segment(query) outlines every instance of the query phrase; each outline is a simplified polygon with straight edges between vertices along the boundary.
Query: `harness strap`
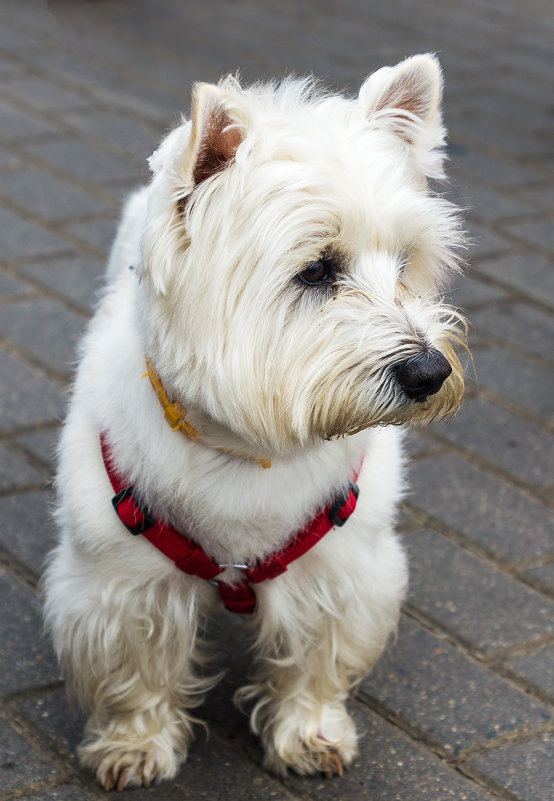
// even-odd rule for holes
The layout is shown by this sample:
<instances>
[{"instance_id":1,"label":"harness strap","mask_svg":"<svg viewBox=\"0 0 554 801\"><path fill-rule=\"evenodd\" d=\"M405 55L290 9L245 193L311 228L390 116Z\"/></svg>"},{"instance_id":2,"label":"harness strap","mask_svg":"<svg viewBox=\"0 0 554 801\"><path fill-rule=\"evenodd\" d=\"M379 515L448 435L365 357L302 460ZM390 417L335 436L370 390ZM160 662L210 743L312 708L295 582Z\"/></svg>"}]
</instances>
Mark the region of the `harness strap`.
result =
<instances>
[{"instance_id":1,"label":"harness strap","mask_svg":"<svg viewBox=\"0 0 554 801\"><path fill-rule=\"evenodd\" d=\"M185 573L211 582L228 568L218 564L196 544L185 535L169 524L152 517L135 498L133 486L128 484L115 468L106 434L102 433L100 437L102 455L106 471L115 494L112 500L114 510L122 523L133 536L142 535L163 554L173 561L177 568ZM253 567L234 565L243 571L243 579L232 584L216 581L222 602L229 611L237 613L254 613L256 606L256 597L251 585L279 576L287 570L288 565L310 550L334 527L344 525L355 509L358 496L357 472L345 492L341 493L317 515L281 549Z\"/></svg>"}]
</instances>

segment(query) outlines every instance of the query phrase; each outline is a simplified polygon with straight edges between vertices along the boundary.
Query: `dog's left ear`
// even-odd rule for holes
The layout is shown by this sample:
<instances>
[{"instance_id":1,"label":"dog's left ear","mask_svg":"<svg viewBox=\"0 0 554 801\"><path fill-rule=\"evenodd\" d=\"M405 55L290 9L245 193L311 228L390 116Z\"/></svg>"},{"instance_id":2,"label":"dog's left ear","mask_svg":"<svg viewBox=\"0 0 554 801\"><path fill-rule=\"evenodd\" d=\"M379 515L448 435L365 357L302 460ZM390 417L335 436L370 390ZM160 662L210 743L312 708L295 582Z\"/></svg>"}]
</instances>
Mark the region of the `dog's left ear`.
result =
<instances>
[{"instance_id":1,"label":"dog's left ear","mask_svg":"<svg viewBox=\"0 0 554 801\"><path fill-rule=\"evenodd\" d=\"M438 60L430 54L412 56L394 67L384 67L368 77L360 89L358 101L366 117L377 124L385 124L409 145L423 144L431 148L442 144L442 130L440 122L440 105L442 90L442 73Z\"/></svg>"}]
</instances>

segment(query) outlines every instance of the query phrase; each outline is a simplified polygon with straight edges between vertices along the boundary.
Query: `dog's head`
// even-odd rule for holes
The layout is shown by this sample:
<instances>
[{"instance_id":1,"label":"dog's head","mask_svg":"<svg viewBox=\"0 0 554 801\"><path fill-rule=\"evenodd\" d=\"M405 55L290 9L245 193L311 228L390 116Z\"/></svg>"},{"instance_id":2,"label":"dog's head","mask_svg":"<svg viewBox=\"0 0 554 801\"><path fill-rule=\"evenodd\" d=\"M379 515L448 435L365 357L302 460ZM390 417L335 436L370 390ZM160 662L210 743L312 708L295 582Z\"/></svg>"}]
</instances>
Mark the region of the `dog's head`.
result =
<instances>
[{"instance_id":1,"label":"dog's head","mask_svg":"<svg viewBox=\"0 0 554 801\"><path fill-rule=\"evenodd\" d=\"M320 439L349 434L373 425L439 419L456 411L463 392L462 371L451 344L461 337L457 312L442 303L440 293L457 262L455 252L461 241L456 208L428 189L427 178L442 178L441 71L433 56L415 56L392 68L383 68L366 79L356 99L322 93L312 81L287 80L278 86L260 85L245 90L231 77L217 85L195 85L191 119L170 133L149 161L153 174L141 265L147 345L167 386L185 406L200 409L255 445L279 452Z\"/></svg>"}]
</instances>

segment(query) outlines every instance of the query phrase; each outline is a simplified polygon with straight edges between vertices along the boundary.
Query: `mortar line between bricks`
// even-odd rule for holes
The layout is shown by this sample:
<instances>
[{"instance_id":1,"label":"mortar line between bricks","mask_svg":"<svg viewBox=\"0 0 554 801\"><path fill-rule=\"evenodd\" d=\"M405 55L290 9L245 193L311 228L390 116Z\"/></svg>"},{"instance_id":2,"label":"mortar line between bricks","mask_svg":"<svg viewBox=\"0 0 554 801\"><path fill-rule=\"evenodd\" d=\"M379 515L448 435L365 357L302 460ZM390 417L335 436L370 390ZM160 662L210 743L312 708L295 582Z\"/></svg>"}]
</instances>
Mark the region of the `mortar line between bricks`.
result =
<instances>
[{"instance_id":1,"label":"mortar line between bricks","mask_svg":"<svg viewBox=\"0 0 554 801\"><path fill-rule=\"evenodd\" d=\"M59 430L61 426L61 420L48 420L46 421L42 421L28 425L16 426L4 430L0 430L0 442L8 442L21 436L38 432L47 431Z\"/></svg>"},{"instance_id":2,"label":"mortar line between bricks","mask_svg":"<svg viewBox=\"0 0 554 801\"><path fill-rule=\"evenodd\" d=\"M13 257L4 257L0 255L0 268L9 270L13 269L17 270L28 265L39 263L48 263L53 261L62 260L70 258L74 258L78 255L74 249L70 249L68 245L68 249L57 251L40 252L33 254L27 254L23 256Z\"/></svg>"},{"instance_id":3,"label":"mortar line between bricks","mask_svg":"<svg viewBox=\"0 0 554 801\"><path fill-rule=\"evenodd\" d=\"M46 283L24 272L25 267L18 269L14 268L10 268L5 265L0 263L0 269L5 275L22 283L32 289L36 294L20 295L17 302L22 302L40 299L45 296L57 301L69 310L77 314L87 320L91 318L91 311L86 307L66 296L61 292L53 288ZM102 287L99 285L98 290L100 291Z\"/></svg>"},{"instance_id":4,"label":"mortar line between bricks","mask_svg":"<svg viewBox=\"0 0 554 801\"><path fill-rule=\"evenodd\" d=\"M216 722L209 721L210 735L214 732L214 739L218 740L231 750L245 758L260 773L282 787L283 790L293 799L311 799L312 797L309 791L299 790L297 788L291 789L281 777L270 772L250 757L248 753L236 746L233 740L226 737L223 730ZM186 761L184 764L186 769Z\"/></svg>"},{"instance_id":5,"label":"mortar line between bricks","mask_svg":"<svg viewBox=\"0 0 554 801\"><path fill-rule=\"evenodd\" d=\"M515 355L534 363L539 367L548 369L554 371L554 362L547 358L533 351L521 346L517 343L500 335L487 331L480 331L477 335L481 338L481 342L488 346L497 347L502 347ZM510 301L502 306L496 306L493 308L505 308L510 306L514 302ZM547 418L538 418L543 420L549 426L554 427ZM481 393L484 390L477 384Z\"/></svg>"},{"instance_id":6,"label":"mortar line between bricks","mask_svg":"<svg viewBox=\"0 0 554 801\"><path fill-rule=\"evenodd\" d=\"M11 354L31 368L38 371L44 376L58 384L62 389L66 389L72 377L72 371L62 372L53 368L35 357L25 349L20 347L7 338L0 336L0 348Z\"/></svg>"},{"instance_id":7,"label":"mortar line between bricks","mask_svg":"<svg viewBox=\"0 0 554 801\"><path fill-rule=\"evenodd\" d=\"M449 541L494 567L502 573L509 575L551 601L554 596L554 591L544 587L534 579L521 574L522 570L530 568L525 562L511 562L488 550L465 535L436 518L428 514L424 510L408 501L404 501L409 513L417 515L421 521L421 528L429 527L435 532L445 537ZM545 561L539 564L549 563L552 555L548 555Z\"/></svg>"},{"instance_id":8,"label":"mortar line between bricks","mask_svg":"<svg viewBox=\"0 0 554 801\"><path fill-rule=\"evenodd\" d=\"M133 102L133 98L127 89L126 97L115 90L114 94L118 99L107 100L105 95L100 95L94 85L89 82L68 77L60 72L50 68L25 61L19 55L0 46L0 55L7 60L20 64L25 64L28 75L37 78L60 88L84 95L87 101L99 108L113 110L120 108L123 103L126 111L150 126L159 125L158 116L150 115L147 111L137 109ZM181 93L167 85L150 80L145 84L162 96L170 99L177 105L182 104L183 98ZM145 75L137 73L130 69L123 63L115 62L117 75L124 76L126 81L137 86L144 81ZM98 67L110 66L115 63L111 60L99 62L88 53L85 61L87 66ZM77 109L76 105L73 109L66 108L61 111L69 111ZM66 50L66 54L73 56Z\"/></svg>"},{"instance_id":9,"label":"mortar line between bricks","mask_svg":"<svg viewBox=\"0 0 554 801\"><path fill-rule=\"evenodd\" d=\"M39 578L39 574L30 568L18 557L2 544L0 544L0 562L17 580L28 588L34 593L38 594Z\"/></svg>"},{"instance_id":10,"label":"mortar line between bricks","mask_svg":"<svg viewBox=\"0 0 554 801\"><path fill-rule=\"evenodd\" d=\"M0 791L0 801L15 801L36 796L39 792L54 790L60 787L68 784L67 778L62 777L60 778L44 779L37 782L32 782L23 787L15 788L9 791Z\"/></svg>"},{"instance_id":11,"label":"mortar line between bricks","mask_svg":"<svg viewBox=\"0 0 554 801\"><path fill-rule=\"evenodd\" d=\"M59 166L52 162L17 145L2 142L2 145L11 152L15 154L26 164L45 171L49 173L53 176L88 194L93 196L106 205L108 209L112 209L119 201L119 197L110 192L99 183L81 178L74 173ZM57 220L53 220L49 224L55 224ZM8 202L12 200L7 198Z\"/></svg>"},{"instance_id":12,"label":"mortar line between bricks","mask_svg":"<svg viewBox=\"0 0 554 801\"><path fill-rule=\"evenodd\" d=\"M16 704L23 700L31 700L38 696L56 693L65 688L65 680L59 680L43 684L25 688L8 693L3 696L3 703L8 707Z\"/></svg>"},{"instance_id":13,"label":"mortar line between bricks","mask_svg":"<svg viewBox=\"0 0 554 801\"><path fill-rule=\"evenodd\" d=\"M505 484L516 489L536 501L538 501L550 509L554 509L554 500L545 495L546 490L536 490L534 486L489 461L470 449L465 448L461 445L434 431L427 430L425 435L439 444L444 446L449 450L454 452L461 457L467 462Z\"/></svg>"},{"instance_id":14,"label":"mortar line between bricks","mask_svg":"<svg viewBox=\"0 0 554 801\"><path fill-rule=\"evenodd\" d=\"M483 667L507 680L521 691L541 702L552 706L552 698L531 682L527 681L514 672L504 670L501 660L507 660L515 655L534 653L554 644L554 636L549 634L533 641L529 640L525 642L503 648L497 648L488 653L482 651L460 635L455 631L421 609L408 600L403 606L403 611L406 616L433 634L445 640L462 652L469 658Z\"/></svg>"},{"instance_id":15,"label":"mortar line between bricks","mask_svg":"<svg viewBox=\"0 0 554 801\"><path fill-rule=\"evenodd\" d=\"M515 795L505 788L495 782L486 775L478 771L465 767L463 763L458 766L459 773L466 778L473 779L477 784L496 796L507 801L522 801L521 796Z\"/></svg>"},{"instance_id":16,"label":"mortar line between bricks","mask_svg":"<svg viewBox=\"0 0 554 801\"><path fill-rule=\"evenodd\" d=\"M131 120L135 120L140 122L152 131L154 137L159 130L160 122L158 116L153 116L130 105L125 105L122 97L118 98L118 102L99 95L89 83L77 83L55 73L49 73L55 80L50 80L48 71L35 65L29 69L30 77L39 78L60 88L78 92L86 96L87 105L83 106L62 109L58 114L37 107L14 95L10 95L10 98L17 107L24 105L31 115L37 119L51 123L59 132L66 132L66 126L83 136L88 135L65 118L61 122L59 115L77 110L88 113L95 110L119 114ZM0 56L6 58L13 58L13 55L0 46Z\"/></svg>"},{"instance_id":17,"label":"mortar line between bricks","mask_svg":"<svg viewBox=\"0 0 554 801\"><path fill-rule=\"evenodd\" d=\"M35 491L39 491L43 490L49 486L50 482L46 477L45 480L41 482L30 482L22 484L13 485L5 489L0 489L0 499L15 495L19 495Z\"/></svg>"},{"instance_id":18,"label":"mortar line between bricks","mask_svg":"<svg viewBox=\"0 0 554 801\"><path fill-rule=\"evenodd\" d=\"M460 770L457 761L447 755L446 751L428 737L408 720L398 715L384 704L361 690L356 693L355 699L363 706L368 708L409 739L413 745L426 754L430 753L446 768L456 773L461 773L465 778L478 785L487 787L472 776L468 776ZM500 794L499 798L503 799L507 797Z\"/></svg>"},{"instance_id":19,"label":"mortar line between bricks","mask_svg":"<svg viewBox=\"0 0 554 801\"><path fill-rule=\"evenodd\" d=\"M75 109L67 109L57 114L36 107L23 99L9 93L1 98L15 108L23 111L34 119L49 125L55 129L52 133L38 134L23 138L1 137L1 144L8 149L17 148L24 149L35 144L46 143L50 141L59 141L61 136L71 136L97 149L120 158L130 165L137 167L135 162L124 149L112 145L107 139L103 139L92 133L84 131L65 117L60 115L70 113ZM138 115L127 113L127 109L122 109L90 100L90 104L79 108L83 113L91 114L95 111L121 116L130 120L139 122L152 130L152 147L156 146L160 133L158 124L155 131L153 121L149 120L147 125L143 118Z\"/></svg>"},{"instance_id":20,"label":"mortar line between bricks","mask_svg":"<svg viewBox=\"0 0 554 801\"><path fill-rule=\"evenodd\" d=\"M111 71L124 76L126 80L133 84L138 85L140 81L149 88L158 92L163 96L177 99L179 92L177 88L166 84L138 71L124 61L113 57L105 57L100 60L90 51L85 51L81 56L81 63L94 67L106 67ZM1 50L4 58L18 65L22 65L28 73L40 71L40 77L58 85L75 89L79 91L86 90L94 97L95 93L95 87L89 83L80 79L69 78L54 68L43 67L3 46ZM50 36L46 39L40 36L41 44L52 47L58 47L70 58L77 60L76 54L62 42L54 37ZM166 61L177 63L178 59L171 50L164 50L157 46L149 48L149 58L164 57ZM117 29L118 40L126 39L127 43L140 47L144 52L144 40L137 40L125 36L121 28ZM17 21L15 31L18 24L27 34L28 24ZM8 26L6 17L0 15L0 21L4 25ZM106 33L108 29L104 29L101 33Z\"/></svg>"},{"instance_id":21,"label":"mortar line between bricks","mask_svg":"<svg viewBox=\"0 0 554 801\"><path fill-rule=\"evenodd\" d=\"M480 174L462 166L456 166L446 170L448 176L455 181L461 180L465 185L464 189L469 186L489 189L500 195L518 196L522 193L529 193L526 197L518 199L523 203L527 203L530 207L529 212L521 215L521 217L536 219L536 214L548 215L554 213L554 209L547 203L529 194L544 188L549 188L548 184L540 181L535 174L530 172L530 168L525 166L518 162L519 169L529 171L529 180L522 179L516 182L507 184L494 182ZM458 144L455 125L449 138ZM515 166L499 155L498 160L506 162L506 166ZM467 207L471 209L471 203ZM462 208L466 207L462 203Z\"/></svg>"},{"instance_id":22,"label":"mortar line between bricks","mask_svg":"<svg viewBox=\"0 0 554 801\"><path fill-rule=\"evenodd\" d=\"M456 758L456 764L461 765L475 756L484 755L503 748L508 745L520 744L537 738L537 737L554 731L554 726L551 721L550 723L545 723L531 730L516 732L507 732L489 741L483 741L469 746L461 751Z\"/></svg>"},{"instance_id":23,"label":"mortar line between bricks","mask_svg":"<svg viewBox=\"0 0 554 801\"><path fill-rule=\"evenodd\" d=\"M554 732L554 727L552 723L538 725L531 729L522 730L503 734L491 740L481 741L475 743L462 750L456 755L449 753L449 749L436 742L405 717L397 713L381 701L362 690L358 690L355 697L360 703L378 715L391 725L399 730L413 742L421 744L424 748L431 752L440 760L442 764L454 770L458 770L461 765L469 758L482 753L489 753L500 749L509 744L517 744L531 740L545 733Z\"/></svg>"},{"instance_id":24,"label":"mortar line between bricks","mask_svg":"<svg viewBox=\"0 0 554 801\"><path fill-rule=\"evenodd\" d=\"M30 448L19 442L15 441L11 438L6 438L1 440L8 450L21 457L31 466L47 474L47 478L51 476L53 472L53 468L49 461L46 460L34 453Z\"/></svg>"},{"instance_id":25,"label":"mortar line between bricks","mask_svg":"<svg viewBox=\"0 0 554 801\"><path fill-rule=\"evenodd\" d=\"M554 253L548 247L544 247L536 243L530 239L525 238L512 233L494 222L481 219L472 218L473 222L477 223L482 228L497 236L508 240L507 245L517 245L521 250L525 250L535 252L549 260L550 262L554 262ZM546 221L552 218L548 217Z\"/></svg>"},{"instance_id":26,"label":"mortar line between bricks","mask_svg":"<svg viewBox=\"0 0 554 801\"><path fill-rule=\"evenodd\" d=\"M503 395L495 393L494 391L475 382L473 382L478 390L475 397L484 399L495 404L505 409L515 415L542 428L549 433L554 433L554 422L549 421L548 419L528 409L524 406L513 402ZM536 365L545 368L545 365L539 363ZM545 369L552 369L548 363ZM514 351L513 355L521 355ZM525 357L530 362L535 361Z\"/></svg>"},{"instance_id":27,"label":"mortar line between bricks","mask_svg":"<svg viewBox=\"0 0 554 801\"><path fill-rule=\"evenodd\" d=\"M32 222L50 233L54 234L59 238L64 238L72 248L102 260L106 259L106 254L85 240L71 232L64 230L57 229L47 220L31 211L27 208L0 194L0 204L10 211L28 221Z\"/></svg>"},{"instance_id":28,"label":"mortar line between bricks","mask_svg":"<svg viewBox=\"0 0 554 801\"><path fill-rule=\"evenodd\" d=\"M513 299L534 307L550 315L554 312L554 306L531 295L529 295L518 288L499 278L491 276L479 270L479 261L500 261L505 255L505 253L501 253L493 257L488 256L483 257L475 256L468 271L468 275L473 276L474 273L481 282L489 286L509 292ZM514 252L519 253L524 253L524 249L519 248Z\"/></svg>"},{"instance_id":29,"label":"mortar line between bricks","mask_svg":"<svg viewBox=\"0 0 554 801\"><path fill-rule=\"evenodd\" d=\"M4 701L0 701L0 714L3 720L13 729L29 744L43 756L53 763L59 775L51 780L30 784L21 789L21 795L28 795L42 789L49 789L69 784L77 786L81 789L88 789L90 784L83 782L81 770L66 759L60 754L54 742L31 721ZM0 793L0 800L9 796ZM105 793L101 796L99 792L98 797L105 798Z\"/></svg>"}]
</instances>

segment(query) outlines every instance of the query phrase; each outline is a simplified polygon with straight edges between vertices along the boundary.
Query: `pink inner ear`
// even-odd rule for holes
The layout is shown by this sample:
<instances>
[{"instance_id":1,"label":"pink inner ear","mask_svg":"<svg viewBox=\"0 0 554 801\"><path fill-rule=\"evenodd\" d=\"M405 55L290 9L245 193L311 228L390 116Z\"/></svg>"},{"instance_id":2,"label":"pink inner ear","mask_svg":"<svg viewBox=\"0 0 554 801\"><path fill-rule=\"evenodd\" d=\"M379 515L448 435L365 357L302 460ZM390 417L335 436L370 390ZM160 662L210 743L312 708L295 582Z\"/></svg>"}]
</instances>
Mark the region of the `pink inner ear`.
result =
<instances>
[{"instance_id":1,"label":"pink inner ear","mask_svg":"<svg viewBox=\"0 0 554 801\"><path fill-rule=\"evenodd\" d=\"M235 127L227 127L232 125L232 121L223 109L216 109L211 112L204 129L193 172L194 185L197 185L224 169L232 158L234 158L237 149L242 140L241 132Z\"/></svg>"},{"instance_id":2,"label":"pink inner ear","mask_svg":"<svg viewBox=\"0 0 554 801\"><path fill-rule=\"evenodd\" d=\"M378 110L389 108L397 108L413 114L422 119L426 119L431 109L433 101L432 94L429 89L421 80L420 76L415 74L409 75L404 75L397 81L393 83L379 101Z\"/></svg>"}]
</instances>

